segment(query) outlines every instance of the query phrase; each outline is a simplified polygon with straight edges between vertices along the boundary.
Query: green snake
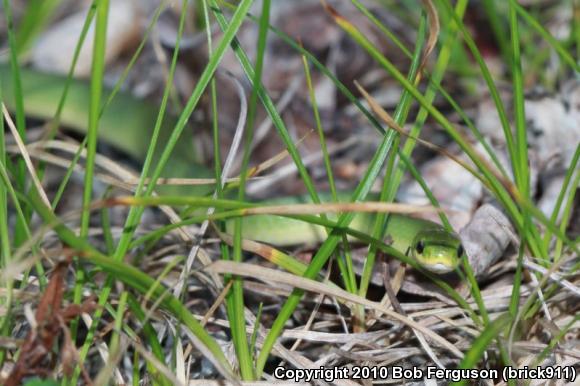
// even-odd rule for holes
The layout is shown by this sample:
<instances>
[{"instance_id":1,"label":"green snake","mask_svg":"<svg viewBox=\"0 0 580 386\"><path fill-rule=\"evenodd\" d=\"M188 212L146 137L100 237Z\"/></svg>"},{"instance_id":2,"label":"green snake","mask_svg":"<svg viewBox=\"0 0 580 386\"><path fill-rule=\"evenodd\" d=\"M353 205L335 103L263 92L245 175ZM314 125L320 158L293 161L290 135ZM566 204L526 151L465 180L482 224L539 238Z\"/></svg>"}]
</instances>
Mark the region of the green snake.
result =
<instances>
[{"instance_id":1,"label":"green snake","mask_svg":"<svg viewBox=\"0 0 580 386\"><path fill-rule=\"evenodd\" d=\"M391 214L388 218L385 231L386 239L396 250L411 257L427 270L441 274L455 270L465 253L458 235L433 222L398 214ZM144 160L150 142L150 132L157 117L158 108L129 94L120 92L104 110L100 119L99 136L102 141L110 144L140 161ZM306 244L312 245L325 240L325 231L322 227L297 220L273 215L257 215L243 218L242 237L279 246L286 246ZM65 77L20 69L25 114L40 119L50 119L54 116L66 81ZM211 177L211 172L199 164L192 150L193 142L192 133L185 129L166 168L165 177ZM85 134L88 120L89 86L85 82L74 80L71 84L66 102L61 115L61 124ZM9 109L14 109L14 99L13 78L7 65L0 64L0 79L4 101ZM371 234L375 215L358 213L350 225L352 229ZM165 120L158 148L162 148L175 121L170 118ZM303 197L287 197L268 201L263 203L277 205L304 202ZM226 230L231 232L233 225L230 221L226 226ZM104 92L103 100L107 99L110 92ZM346 194L341 200L348 200Z\"/></svg>"}]
</instances>

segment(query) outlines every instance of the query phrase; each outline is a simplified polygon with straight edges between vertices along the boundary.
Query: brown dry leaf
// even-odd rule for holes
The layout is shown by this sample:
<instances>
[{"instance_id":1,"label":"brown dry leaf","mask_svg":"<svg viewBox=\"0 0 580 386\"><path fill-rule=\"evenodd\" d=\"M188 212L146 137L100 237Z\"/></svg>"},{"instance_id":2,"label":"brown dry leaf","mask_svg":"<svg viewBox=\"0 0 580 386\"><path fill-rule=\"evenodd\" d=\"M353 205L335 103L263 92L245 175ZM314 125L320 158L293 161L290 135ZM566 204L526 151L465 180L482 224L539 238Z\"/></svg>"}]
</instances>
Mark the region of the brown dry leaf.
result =
<instances>
[{"instance_id":1,"label":"brown dry leaf","mask_svg":"<svg viewBox=\"0 0 580 386\"><path fill-rule=\"evenodd\" d=\"M62 334L64 342L60 352L62 364L65 372L75 367L77 355L69 333L67 323L82 312L92 312L96 307L96 303L91 299L81 305L73 305L63 309L62 304L65 285L65 276L71 261L71 254L67 254L67 258L58 263L54 269L49 282L42 296L34 316L36 325L28 334L21 348L19 357L11 373L5 381L4 386L15 386L20 385L24 377L36 375L40 377L47 377L56 368L57 360L53 354L53 348ZM83 376L86 384L91 384L90 378L83 369Z\"/></svg>"}]
</instances>

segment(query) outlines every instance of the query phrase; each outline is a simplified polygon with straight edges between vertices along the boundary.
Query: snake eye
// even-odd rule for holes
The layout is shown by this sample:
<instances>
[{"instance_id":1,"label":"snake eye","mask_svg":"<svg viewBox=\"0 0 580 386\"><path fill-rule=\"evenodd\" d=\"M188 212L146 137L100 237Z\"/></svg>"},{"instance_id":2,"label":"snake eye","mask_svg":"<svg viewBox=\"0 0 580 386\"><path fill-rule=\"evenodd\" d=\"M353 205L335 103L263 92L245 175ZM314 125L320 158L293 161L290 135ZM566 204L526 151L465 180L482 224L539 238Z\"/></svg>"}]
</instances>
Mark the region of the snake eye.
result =
<instances>
[{"instance_id":1,"label":"snake eye","mask_svg":"<svg viewBox=\"0 0 580 386\"><path fill-rule=\"evenodd\" d=\"M460 257L464 254L465 251L464 250L463 246L460 244L457 249L457 256Z\"/></svg>"},{"instance_id":2,"label":"snake eye","mask_svg":"<svg viewBox=\"0 0 580 386\"><path fill-rule=\"evenodd\" d=\"M415 248L417 253L422 254L424 250L425 246L425 245L423 241L419 241L416 245Z\"/></svg>"}]
</instances>

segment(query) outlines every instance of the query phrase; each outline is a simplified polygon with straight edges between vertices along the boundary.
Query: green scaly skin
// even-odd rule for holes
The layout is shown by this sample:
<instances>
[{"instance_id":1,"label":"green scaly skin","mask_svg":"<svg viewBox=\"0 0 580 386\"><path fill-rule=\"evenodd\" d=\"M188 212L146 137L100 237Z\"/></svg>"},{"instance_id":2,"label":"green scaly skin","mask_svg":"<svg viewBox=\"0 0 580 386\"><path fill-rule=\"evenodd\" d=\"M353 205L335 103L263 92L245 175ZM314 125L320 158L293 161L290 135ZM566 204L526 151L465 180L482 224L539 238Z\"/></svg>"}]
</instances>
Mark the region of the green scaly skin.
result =
<instances>
[{"instance_id":1,"label":"green scaly skin","mask_svg":"<svg viewBox=\"0 0 580 386\"><path fill-rule=\"evenodd\" d=\"M432 272L442 274L455 270L464 252L457 234L447 231L440 225L431 221L415 218L400 214L391 214L388 218L385 231L385 241L402 253L412 257L424 267ZM308 245L321 244L326 238L326 232L324 227L285 217L273 215L256 215L243 218L243 237L249 239L279 246ZM368 213L357 213L348 228L371 235L375 222L376 214ZM286 205L311 203L308 197L285 197L268 200L266 204L275 205ZM338 199L343 202L348 201L349 195L345 193L340 193ZM233 233L233 221L226 224L226 233ZM321 200L328 203L331 198L327 195L321 195Z\"/></svg>"},{"instance_id":2,"label":"green scaly skin","mask_svg":"<svg viewBox=\"0 0 580 386\"><path fill-rule=\"evenodd\" d=\"M455 270L464 254L459 237L433 222L392 213L389 217L385 232L386 239L394 248L411 257L428 270L442 274ZM101 140L112 145L142 162L146 156L152 130L157 117L158 108L126 93L119 93L104 111L100 119L99 134ZM313 245L324 241L326 233L322 227L279 216L269 215L258 215L243 218L243 237L279 246L287 246L305 244ZM54 116L65 82L65 77L20 69L26 114L34 118L50 119ZM185 129L165 170L164 177L208 177L212 172L199 165L193 151L191 132ZM73 81L61 117L62 124L85 134L88 120L89 88L87 82ZM0 64L0 80L3 98L9 109L14 109L14 93L11 73L7 65ZM368 234L372 232L375 214L362 213L356 215L350 227ZM158 148L162 149L175 123L172 118L167 118L162 129ZM270 200L265 203L278 205L307 202L303 197L288 197ZM179 193L179 189L174 187L164 191L168 193ZM226 224L229 233L233 228L233 221ZM109 92L104 92L103 101L108 98ZM345 194L340 200L349 200ZM159 150L154 157L154 161L160 154ZM195 191L199 195L204 189Z\"/></svg>"},{"instance_id":3,"label":"green scaly skin","mask_svg":"<svg viewBox=\"0 0 580 386\"><path fill-rule=\"evenodd\" d=\"M130 155L133 159L141 161L145 159L159 110L157 106L120 91L100 116L99 135L101 140ZM20 73L25 112L30 117L47 120L54 118L65 86L66 77L60 75L48 74L32 70L21 68ZM163 172L163 177L188 178L214 177L210 171L200 165L193 146L194 140L191 128L186 128L182 133ZM60 119L61 125L85 135L87 131L90 90L88 82L73 80L70 84L66 101ZM12 72L7 64L0 64L0 82L4 101L9 110L15 111L14 92ZM166 114L163 123L154 155L152 165L156 164L176 122L174 117ZM182 193L184 188L173 186L163 191L167 193ZM202 194L208 193L211 189L206 186L196 188L195 193ZM110 90L103 90L102 103L109 98Z\"/></svg>"}]
</instances>

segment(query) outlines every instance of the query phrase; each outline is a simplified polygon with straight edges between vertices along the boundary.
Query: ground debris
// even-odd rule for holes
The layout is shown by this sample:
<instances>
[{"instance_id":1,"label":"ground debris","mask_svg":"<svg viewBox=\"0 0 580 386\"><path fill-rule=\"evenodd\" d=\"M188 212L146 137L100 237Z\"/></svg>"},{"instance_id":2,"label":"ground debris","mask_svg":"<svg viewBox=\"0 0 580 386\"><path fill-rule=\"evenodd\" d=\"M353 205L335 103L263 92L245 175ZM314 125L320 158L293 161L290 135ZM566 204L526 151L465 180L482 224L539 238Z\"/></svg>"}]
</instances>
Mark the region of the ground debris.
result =
<instances>
[{"instance_id":1,"label":"ground debris","mask_svg":"<svg viewBox=\"0 0 580 386\"><path fill-rule=\"evenodd\" d=\"M71 375L76 363L77 353L71 338L68 326L71 320L83 313L90 313L96 309L96 303L92 297L79 304L74 304L63 307L62 304L65 285L66 272L70 263L70 257L56 265L46 289L43 294L35 314L32 326L21 347L18 359L12 371L3 384L7 386L16 386L22 383L23 378L30 376L48 377L58 364L59 355L66 375ZM86 384L91 384L90 378L82 368L83 377ZM63 342L59 352L53 349L61 338Z\"/></svg>"}]
</instances>

